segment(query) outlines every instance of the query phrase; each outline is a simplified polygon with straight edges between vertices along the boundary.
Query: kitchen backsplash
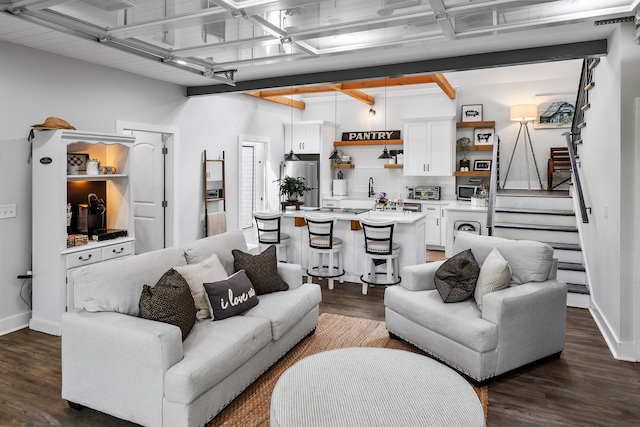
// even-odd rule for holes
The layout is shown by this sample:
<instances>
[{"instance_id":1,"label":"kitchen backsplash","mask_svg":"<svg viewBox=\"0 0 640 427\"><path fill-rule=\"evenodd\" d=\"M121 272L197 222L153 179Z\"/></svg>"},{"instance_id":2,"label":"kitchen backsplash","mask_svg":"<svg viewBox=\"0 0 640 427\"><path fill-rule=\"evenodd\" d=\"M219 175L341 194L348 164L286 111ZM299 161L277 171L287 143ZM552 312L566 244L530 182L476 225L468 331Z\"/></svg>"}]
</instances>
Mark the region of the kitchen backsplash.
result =
<instances>
[{"instance_id":1,"label":"kitchen backsplash","mask_svg":"<svg viewBox=\"0 0 640 427\"><path fill-rule=\"evenodd\" d=\"M342 169L344 178L347 182L347 197L368 197L369 179L373 177L373 188L375 195L385 191L391 199L397 199L399 195L404 199L408 198L409 188L414 188L417 186L441 186L441 199L447 200L454 200L456 197L455 182L455 177L426 177L404 176L402 169L384 169L379 166L375 167L357 167L353 169ZM337 178L338 170L334 170L333 178Z\"/></svg>"}]
</instances>

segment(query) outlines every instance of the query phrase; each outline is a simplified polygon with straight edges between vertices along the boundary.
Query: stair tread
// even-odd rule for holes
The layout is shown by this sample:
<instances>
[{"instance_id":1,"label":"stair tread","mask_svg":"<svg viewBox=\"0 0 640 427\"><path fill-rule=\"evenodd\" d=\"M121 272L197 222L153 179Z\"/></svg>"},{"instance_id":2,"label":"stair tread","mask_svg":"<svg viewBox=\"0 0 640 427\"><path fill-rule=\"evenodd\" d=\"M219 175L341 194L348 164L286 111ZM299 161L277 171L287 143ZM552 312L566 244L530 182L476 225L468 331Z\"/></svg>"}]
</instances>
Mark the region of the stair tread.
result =
<instances>
[{"instance_id":1,"label":"stair tread","mask_svg":"<svg viewBox=\"0 0 640 427\"><path fill-rule=\"evenodd\" d=\"M565 243L555 242L541 242L550 246L555 249L563 250L580 251L581 251L581 246L578 244Z\"/></svg>"},{"instance_id":2,"label":"stair tread","mask_svg":"<svg viewBox=\"0 0 640 427\"><path fill-rule=\"evenodd\" d=\"M523 229L540 230L553 231L572 232L576 232L578 231L576 227L570 226L544 225L534 224L512 223L500 222L498 223L494 223L494 228L508 228Z\"/></svg>"},{"instance_id":3,"label":"stair tread","mask_svg":"<svg viewBox=\"0 0 640 427\"><path fill-rule=\"evenodd\" d=\"M563 270L580 271L584 272L585 268L583 264L579 263L562 262L558 262L558 270Z\"/></svg>"},{"instance_id":4,"label":"stair tread","mask_svg":"<svg viewBox=\"0 0 640 427\"><path fill-rule=\"evenodd\" d=\"M567 288L568 292L573 293L583 294L590 295L590 292L588 288L584 285L571 283L567 283Z\"/></svg>"},{"instance_id":5,"label":"stair tread","mask_svg":"<svg viewBox=\"0 0 640 427\"><path fill-rule=\"evenodd\" d=\"M496 207L494 212L513 213L528 213L532 214L553 215L572 216L576 216L573 210L547 209L540 209L518 208Z\"/></svg>"}]
</instances>

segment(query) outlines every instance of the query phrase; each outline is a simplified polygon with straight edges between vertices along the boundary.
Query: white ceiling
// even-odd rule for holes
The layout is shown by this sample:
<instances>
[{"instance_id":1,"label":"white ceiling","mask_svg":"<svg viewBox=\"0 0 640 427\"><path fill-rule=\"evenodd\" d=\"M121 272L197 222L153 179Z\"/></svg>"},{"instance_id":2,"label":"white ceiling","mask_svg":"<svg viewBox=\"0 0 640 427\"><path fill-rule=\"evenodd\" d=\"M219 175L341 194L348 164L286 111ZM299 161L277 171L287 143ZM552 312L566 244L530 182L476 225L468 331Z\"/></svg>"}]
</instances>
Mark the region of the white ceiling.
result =
<instances>
[{"instance_id":1,"label":"white ceiling","mask_svg":"<svg viewBox=\"0 0 640 427\"><path fill-rule=\"evenodd\" d=\"M0 0L0 40L98 64L187 87L205 86L231 80L242 82L288 76L454 57L604 39L608 37L615 25L594 25L594 21L634 16L640 0L573 0L551 1L473 0L183 0ZM447 75L455 86L455 77Z\"/></svg>"}]
</instances>

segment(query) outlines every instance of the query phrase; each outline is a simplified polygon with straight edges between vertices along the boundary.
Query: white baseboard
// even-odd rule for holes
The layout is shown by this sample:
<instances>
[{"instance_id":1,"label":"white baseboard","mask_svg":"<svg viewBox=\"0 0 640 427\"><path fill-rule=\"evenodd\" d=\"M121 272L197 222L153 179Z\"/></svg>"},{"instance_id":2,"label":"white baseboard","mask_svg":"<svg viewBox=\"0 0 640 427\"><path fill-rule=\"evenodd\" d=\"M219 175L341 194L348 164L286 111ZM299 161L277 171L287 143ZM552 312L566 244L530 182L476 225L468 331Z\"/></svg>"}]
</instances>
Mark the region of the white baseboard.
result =
<instances>
[{"instance_id":1,"label":"white baseboard","mask_svg":"<svg viewBox=\"0 0 640 427\"><path fill-rule=\"evenodd\" d=\"M52 335L61 336L61 326L59 323L55 323L38 319L32 318L29 323L30 329Z\"/></svg>"},{"instance_id":2,"label":"white baseboard","mask_svg":"<svg viewBox=\"0 0 640 427\"><path fill-rule=\"evenodd\" d=\"M26 327L29 325L29 320L31 317L31 311L14 316L0 320L0 335L4 335Z\"/></svg>"},{"instance_id":3,"label":"white baseboard","mask_svg":"<svg viewBox=\"0 0 640 427\"><path fill-rule=\"evenodd\" d=\"M597 307L593 306L589 310L591 314L606 342L613 357L618 360L633 362L639 362L636 359L636 343L625 343L620 341L614 332L609 326L605 318L601 314Z\"/></svg>"}]
</instances>

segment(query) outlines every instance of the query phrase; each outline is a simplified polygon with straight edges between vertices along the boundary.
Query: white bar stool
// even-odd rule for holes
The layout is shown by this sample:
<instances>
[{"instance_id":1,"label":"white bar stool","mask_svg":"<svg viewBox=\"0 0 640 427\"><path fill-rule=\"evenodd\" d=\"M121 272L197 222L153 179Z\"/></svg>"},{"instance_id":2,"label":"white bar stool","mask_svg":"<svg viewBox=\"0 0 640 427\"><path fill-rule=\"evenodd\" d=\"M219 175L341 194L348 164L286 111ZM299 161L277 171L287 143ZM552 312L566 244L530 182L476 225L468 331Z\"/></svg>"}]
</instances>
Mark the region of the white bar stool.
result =
<instances>
[{"instance_id":1,"label":"white bar stool","mask_svg":"<svg viewBox=\"0 0 640 427\"><path fill-rule=\"evenodd\" d=\"M362 282L362 294L367 295L368 286L377 284L394 285L401 282L398 258L401 246L393 242L393 236L394 222L390 221L375 221L360 219L360 223L363 229L364 234L365 262L365 273L359 278ZM376 272L376 266L386 263L386 272ZM385 280L379 281L377 276L383 274L386 276Z\"/></svg>"},{"instance_id":2,"label":"white bar stool","mask_svg":"<svg viewBox=\"0 0 640 427\"><path fill-rule=\"evenodd\" d=\"M260 248L260 252L264 251L268 246L272 245L276 246L276 251L278 262L282 262L280 253L283 248L286 262L289 262L288 247L291 240L289 235L281 231L281 223L282 213L253 213L256 224L258 236L258 241Z\"/></svg>"},{"instance_id":3,"label":"white bar stool","mask_svg":"<svg viewBox=\"0 0 640 427\"><path fill-rule=\"evenodd\" d=\"M342 239L333 236L334 225L337 219L333 216L324 216L316 215L310 216L305 213L305 220L307 224L309 236L309 253L308 268L306 272L308 276L308 282L312 283L312 277L328 278L328 289L334 289L334 279L338 277L341 284L343 280L344 273L342 250ZM337 266L335 266L335 258L337 257ZM314 256L317 261L314 263Z\"/></svg>"}]
</instances>

